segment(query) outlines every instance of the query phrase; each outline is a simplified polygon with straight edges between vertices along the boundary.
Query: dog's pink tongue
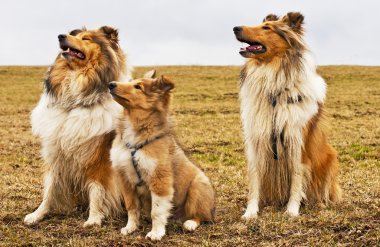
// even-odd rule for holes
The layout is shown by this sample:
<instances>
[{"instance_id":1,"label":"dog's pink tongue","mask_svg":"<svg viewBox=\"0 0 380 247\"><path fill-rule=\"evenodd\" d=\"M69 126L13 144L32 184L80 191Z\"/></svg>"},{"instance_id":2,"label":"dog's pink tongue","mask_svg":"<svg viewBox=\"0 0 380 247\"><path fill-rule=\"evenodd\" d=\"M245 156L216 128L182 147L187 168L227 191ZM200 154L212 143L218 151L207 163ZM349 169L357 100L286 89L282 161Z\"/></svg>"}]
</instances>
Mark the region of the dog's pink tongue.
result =
<instances>
[{"instance_id":1,"label":"dog's pink tongue","mask_svg":"<svg viewBox=\"0 0 380 247\"><path fill-rule=\"evenodd\" d=\"M257 51L262 49L263 48L262 45L253 45L246 47L246 50L251 51Z\"/></svg>"}]
</instances>

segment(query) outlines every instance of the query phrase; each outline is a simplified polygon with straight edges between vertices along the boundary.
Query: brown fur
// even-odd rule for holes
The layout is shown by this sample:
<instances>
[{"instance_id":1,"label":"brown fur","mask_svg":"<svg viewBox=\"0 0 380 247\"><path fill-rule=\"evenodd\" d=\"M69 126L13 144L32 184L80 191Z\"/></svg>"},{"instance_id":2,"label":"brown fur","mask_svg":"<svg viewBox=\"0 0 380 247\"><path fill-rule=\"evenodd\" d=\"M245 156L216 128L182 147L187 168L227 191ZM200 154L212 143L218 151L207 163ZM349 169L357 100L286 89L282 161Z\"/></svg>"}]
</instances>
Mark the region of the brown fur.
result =
<instances>
[{"instance_id":1,"label":"brown fur","mask_svg":"<svg viewBox=\"0 0 380 247\"><path fill-rule=\"evenodd\" d=\"M141 148L144 154L152 158L156 161L156 166L152 174L146 174L141 170L145 185L143 187L157 195L165 197L171 194L174 188L173 203L175 207L175 211L174 216L183 220L183 221L191 219L199 223L205 221L212 221L214 209L214 192L207 178L200 169L193 164L186 156L176 142L174 137L168 120L169 116L169 109L171 98L171 89L175 86L172 82L163 76L157 79L144 78L135 80L129 83L115 83L115 88L111 89L111 93L116 101L124 107L124 115L117 130L119 137L126 131L125 128L132 128L135 135L134 142L141 143L162 133L167 133L162 137ZM139 205L150 203L150 198L145 196L138 199L138 195L141 188L130 182L125 173L125 167L121 167L114 163L121 177L124 198L127 210L138 210ZM114 142L114 146L121 145L126 145L122 143L127 141L117 137ZM130 126L122 120L128 119Z\"/></svg>"}]
</instances>

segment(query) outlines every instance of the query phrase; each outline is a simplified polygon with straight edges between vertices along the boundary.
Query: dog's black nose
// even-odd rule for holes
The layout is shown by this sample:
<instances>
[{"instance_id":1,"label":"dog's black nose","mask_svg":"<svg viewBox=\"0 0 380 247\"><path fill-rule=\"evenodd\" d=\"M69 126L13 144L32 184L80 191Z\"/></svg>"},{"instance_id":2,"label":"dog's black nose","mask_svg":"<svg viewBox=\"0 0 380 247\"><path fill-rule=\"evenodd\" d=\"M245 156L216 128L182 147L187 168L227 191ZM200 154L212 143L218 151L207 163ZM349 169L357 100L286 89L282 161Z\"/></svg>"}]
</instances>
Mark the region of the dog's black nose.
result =
<instances>
[{"instance_id":1,"label":"dog's black nose","mask_svg":"<svg viewBox=\"0 0 380 247\"><path fill-rule=\"evenodd\" d=\"M60 41L61 41L67 38L67 35L63 34L62 34L58 35L59 42Z\"/></svg>"},{"instance_id":2,"label":"dog's black nose","mask_svg":"<svg viewBox=\"0 0 380 247\"><path fill-rule=\"evenodd\" d=\"M111 91L112 90L117 87L117 84L114 82L110 82L108 87Z\"/></svg>"},{"instance_id":3,"label":"dog's black nose","mask_svg":"<svg viewBox=\"0 0 380 247\"><path fill-rule=\"evenodd\" d=\"M233 29L233 30L235 33L238 32L242 31L243 28L240 26L235 26Z\"/></svg>"}]
</instances>

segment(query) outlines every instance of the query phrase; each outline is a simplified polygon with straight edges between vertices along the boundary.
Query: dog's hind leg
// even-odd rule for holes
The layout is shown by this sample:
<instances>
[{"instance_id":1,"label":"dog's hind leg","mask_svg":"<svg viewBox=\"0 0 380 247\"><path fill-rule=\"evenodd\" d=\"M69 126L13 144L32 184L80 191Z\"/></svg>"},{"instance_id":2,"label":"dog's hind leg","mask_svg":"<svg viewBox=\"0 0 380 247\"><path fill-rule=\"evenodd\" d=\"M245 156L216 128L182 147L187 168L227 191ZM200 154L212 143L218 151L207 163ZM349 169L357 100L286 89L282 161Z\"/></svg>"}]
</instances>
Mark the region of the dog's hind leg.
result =
<instances>
[{"instance_id":1,"label":"dog's hind leg","mask_svg":"<svg viewBox=\"0 0 380 247\"><path fill-rule=\"evenodd\" d=\"M257 161L257 157L255 157L254 148L252 144L248 142L247 145L247 151L246 149L248 164L248 175L249 185L248 204L247 208L243 216L242 215L242 219L248 221L252 219L257 218L257 215L259 211L260 193L261 180L261 176L259 175L259 171Z\"/></svg>"},{"instance_id":2,"label":"dog's hind leg","mask_svg":"<svg viewBox=\"0 0 380 247\"><path fill-rule=\"evenodd\" d=\"M209 179L202 173L198 173L193 180L188 190L187 195L186 201L184 207L184 212L186 220L183 225L183 228L188 231L193 231L199 226L202 221L213 221L215 208L214 196L214 192L210 183Z\"/></svg>"},{"instance_id":3,"label":"dog's hind leg","mask_svg":"<svg viewBox=\"0 0 380 247\"><path fill-rule=\"evenodd\" d=\"M25 224L30 225L35 224L42 220L49 212L51 210L52 204L51 206L54 194L53 196L54 185L53 176L51 172L49 172L45 175L44 180L44 186L43 199L40 205L34 212L29 214L25 216L24 221Z\"/></svg>"},{"instance_id":4,"label":"dog's hind leg","mask_svg":"<svg viewBox=\"0 0 380 247\"><path fill-rule=\"evenodd\" d=\"M89 217L87 221L85 222L83 226L87 227L95 225L101 226L102 221L104 218L104 201L106 197L105 190L105 188L100 184L96 182L91 182L89 185Z\"/></svg>"}]
</instances>

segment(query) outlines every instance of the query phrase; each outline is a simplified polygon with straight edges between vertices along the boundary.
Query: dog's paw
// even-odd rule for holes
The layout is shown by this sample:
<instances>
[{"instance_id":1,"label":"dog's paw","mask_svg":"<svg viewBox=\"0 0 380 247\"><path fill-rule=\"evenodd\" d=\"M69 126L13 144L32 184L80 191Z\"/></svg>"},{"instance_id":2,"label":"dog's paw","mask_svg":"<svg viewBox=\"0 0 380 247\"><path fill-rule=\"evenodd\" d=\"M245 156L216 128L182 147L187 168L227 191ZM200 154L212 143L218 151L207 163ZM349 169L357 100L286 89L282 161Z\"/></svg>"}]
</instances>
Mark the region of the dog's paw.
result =
<instances>
[{"instance_id":1,"label":"dog's paw","mask_svg":"<svg viewBox=\"0 0 380 247\"><path fill-rule=\"evenodd\" d=\"M185 230L190 231L194 231L199 225L199 223L193 220L188 220L184 222L183 226Z\"/></svg>"},{"instance_id":2,"label":"dog's paw","mask_svg":"<svg viewBox=\"0 0 380 247\"><path fill-rule=\"evenodd\" d=\"M145 238L148 239L152 240L153 241L158 241L162 239L162 238L165 234L165 229L161 229L157 231L153 231L153 230L148 233Z\"/></svg>"},{"instance_id":3,"label":"dog's paw","mask_svg":"<svg viewBox=\"0 0 380 247\"><path fill-rule=\"evenodd\" d=\"M287 209L284 214L287 216L294 217L300 216L299 215L299 211L297 210L293 210Z\"/></svg>"},{"instance_id":4,"label":"dog's paw","mask_svg":"<svg viewBox=\"0 0 380 247\"><path fill-rule=\"evenodd\" d=\"M287 211L286 209L285 214L291 217L295 217L299 216L299 209L300 207L298 203L293 203L289 202L289 204L287 206Z\"/></svg>"},{"instance_id":5,"label":"dog's paw","mask_svg":"<svg viewBox=\"0 0 380 247\"><path fill-rule=\"evenodd\" d=\"M258 217L258 216L257 212L250 212L246 211L241 218L242 220L247 222L253 220L257 219Z\"/></svg>"},{"instance_id":6,"label":"dog's paw","mask_svg":"<svg viewBox=\"0 0 380 247\"><path fill-rule=\"evenodd\" d=\"M88 219L83 225L84 228L96 226L99 226L100 227L102 222L102 218L100 217L92 217Z\"/></svg>"},{"instance_id":7,"label":"dog's paw","mask_svg":"<svg viewBox=\"0 0 380 247\"><path fill-rule=\"evenodd\" d=\"M36 224L43 219L42 218L42 217L35 212L31 213L25 216L24 221L25 224L28 225L32 225Z\"/></svg>"},{"instance_id":8,"label":"dog's paw","mask_svg":"<svg viewBox=\"0 0 380 247\"><path fill-rule=\"evenodd\" d=\"M133 233L136 229L137 231L138 226L135 224L127 224L127 226L121 229L121 234L123 235L127 235Z\"/></svg>"}]
</instances>

